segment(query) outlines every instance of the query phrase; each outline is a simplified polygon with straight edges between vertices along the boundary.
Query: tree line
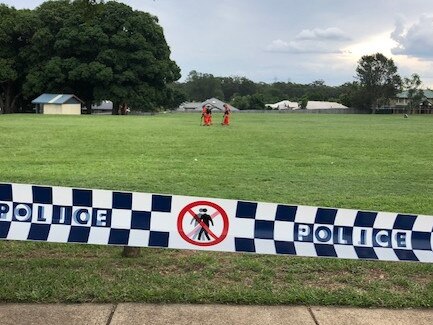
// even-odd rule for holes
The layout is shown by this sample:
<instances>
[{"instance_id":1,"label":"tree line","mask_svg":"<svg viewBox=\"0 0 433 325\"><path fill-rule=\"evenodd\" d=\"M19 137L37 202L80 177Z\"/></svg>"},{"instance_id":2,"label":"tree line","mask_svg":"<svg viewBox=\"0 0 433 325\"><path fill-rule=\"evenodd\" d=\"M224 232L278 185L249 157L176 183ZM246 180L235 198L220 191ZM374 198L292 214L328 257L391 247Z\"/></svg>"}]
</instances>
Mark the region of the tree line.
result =
<instances>
[{"instance_id":1,"label":"tree line","mask_svg":"<svg viewBox=\"0 0 433 325\"><path fill-rule=\"evenodd\" d=\"M180 77L180 69L170 57L171 53L164 36L163 30L156 17L115 1L77 0L45 1L34 10L18 10L0 3L0 113L13 113L31 110L30 101L42 93L72 93L82 99L90 114L92 105L103 100L111 100L114 104L113 113L117 113L117 107L130 107L135 110L173 109L186 101L203 101L214 96L241 109L265 109L265 104L288 100L299 102L303 108L309 100L339 102L349 107L375 111L379 107L383 106L401 90L408 90L411 105L417 105L422 99L421 80L416 74L408 78L400 78L394 61L379 53L364 56L359 60L355 80L339 86L328 86L322 79L306 84L287 82L264 83L253 81L241 76L219 77L206 73L191 71L184 82L176 82Z\"/></svg>"},{"instance_id":2,"label":"tree line","mask_svg":"<svg viewBox=\"0 0 433 325\"><path fill-rule=\"evenodd\" d=\"M299 101L303 98L307 97L311 100L316 100L323 101L327 100L338 101L342 92L340 87L335 87L327 86L323 80L318 80L308 84L301 84L289 82L276 82L271 84L262 82L257 83L245 77L236 76L230 77L216 77L210 74L191 71L184 83L175 83L173 86L180 99L187 101L203 101L210 98L215 97L227 102L240 109L265 109L265 103L275 103L284 100L290 99L293 101Z\"/></svg>"},{"instance_id":3,"label":"tree line","mask_svg":"<svg viewBox=\"0 0 433 325\"><path fill-rule=\"evenodd\" d=\"M291 82L257 83L244 77L215 77L214 75L195 71L190 72L185 82L181 83L178 82L172 85L178 102L187 101L203 101L212 97L219 98L240 109L266 109L265 104L278 102L288 100L299 103L300 108L305 108L308 101L329 101L338 102L346 106L374 112L379 108L388 104L390 100L403 90L408 90L409 106L419 105L423 98L423 93L420 88L422 83L418 75L414 74L409 78L402 78L398 73L398 69L393 60L386 57L380 53L375 54L363 56L358 63L355 80L338 86L327 86L323 80L317 80L307 84L300 84Z\"/></svg>"}]
</instances>

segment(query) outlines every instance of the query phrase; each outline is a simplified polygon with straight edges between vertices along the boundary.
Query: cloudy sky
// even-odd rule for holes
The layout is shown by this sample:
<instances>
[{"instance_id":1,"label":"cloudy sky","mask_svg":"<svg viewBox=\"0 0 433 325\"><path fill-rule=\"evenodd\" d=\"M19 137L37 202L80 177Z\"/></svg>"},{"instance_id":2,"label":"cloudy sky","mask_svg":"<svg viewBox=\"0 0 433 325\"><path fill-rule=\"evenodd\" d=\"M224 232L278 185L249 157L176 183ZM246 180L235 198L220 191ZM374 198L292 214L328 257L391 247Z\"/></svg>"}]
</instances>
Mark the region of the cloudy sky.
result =
<instances>
[{"instance_id":1,"label":"cloudy sky","mask_svg":"<svg viewBox=\"0 0 433 325\"><path fill-rule=\"evenodd\" d=\"M331 85L337 85L353 79L357 62L362 55L380 52L394 59L402 76L408 76L413 73L418 73L426 86L433 87L433 0L427 0L265 0L122 0L135 9L149 12L159 17L174 59L182 69L183 81L191 70L222 76L237 75L264 82L285 81L307 83L320 79ZM44 1L14 0L0 0L0 2L20 8L33 8Z\"/></svg>"}]
</instances>

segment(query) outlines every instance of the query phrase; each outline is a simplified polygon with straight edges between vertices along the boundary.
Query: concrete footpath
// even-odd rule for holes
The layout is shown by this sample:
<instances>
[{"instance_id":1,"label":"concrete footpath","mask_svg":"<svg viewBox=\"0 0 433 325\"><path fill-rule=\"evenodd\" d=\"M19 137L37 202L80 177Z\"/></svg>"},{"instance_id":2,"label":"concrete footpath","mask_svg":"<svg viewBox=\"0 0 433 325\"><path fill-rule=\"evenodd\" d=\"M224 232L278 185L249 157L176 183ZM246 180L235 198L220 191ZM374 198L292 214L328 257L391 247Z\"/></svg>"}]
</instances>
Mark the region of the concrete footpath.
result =
<instances>
[{"instance_id":1,"label":"concrete footpath","mask_svg":"<svg viewBox=\"0 0 433 325\"><path fill-rule=\"evenodd\" d=\"M260 324L285 325L289 324L334 325L344 324L355 325L360 324L367 325L372 324L391 325L402 324L433 325L433 309L415 310L364 309L332 307L275 306L240 306L218 305L171 305L163 304L159 305L149 304L91 304L69 305L58 304L52 305L18 304L1 304L0 309L0 324L15 325L19 324L44 325L59 324L66 325L101 324L105 325L132 324L150 324L154 325L165 324L213 324L242 324L249 325Z\"/></svg>"}]
</instances>

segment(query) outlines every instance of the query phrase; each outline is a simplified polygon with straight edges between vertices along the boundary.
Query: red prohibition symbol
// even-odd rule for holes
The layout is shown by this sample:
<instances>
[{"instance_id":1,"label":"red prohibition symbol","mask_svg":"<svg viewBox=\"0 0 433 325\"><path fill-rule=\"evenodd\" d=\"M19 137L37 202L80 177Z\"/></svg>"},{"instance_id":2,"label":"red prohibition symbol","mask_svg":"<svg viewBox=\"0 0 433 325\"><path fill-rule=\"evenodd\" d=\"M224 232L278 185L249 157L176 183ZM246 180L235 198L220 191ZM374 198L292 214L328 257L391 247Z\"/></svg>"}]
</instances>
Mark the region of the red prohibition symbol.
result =
<instances>
[{"instance_id":1,"label":"red prohibition symbol","mask_svg":"<svg viewBox=\"0 0 433 325\"><path fill-rule=\"evenodd\" d=\"M186 242L198 246L207 247L216 245L222 242L227 237L229 226L229 221L226 211L218 205L212 202L206 201L199 201L186 205L179 214L177 222L177 228L180 235ZM194 227L192 231L185 231L184 226L185 222L184 221L185 217L195 223ZM214 221L220 224L222 218L222 232L215 233L211 229L210 224L214 225ZM205 210L214 211L212 214L202 213ZM204 241L200 240L202 236ZM189 225L191 222L187 222Z\"/></svg>"}]
</instances>

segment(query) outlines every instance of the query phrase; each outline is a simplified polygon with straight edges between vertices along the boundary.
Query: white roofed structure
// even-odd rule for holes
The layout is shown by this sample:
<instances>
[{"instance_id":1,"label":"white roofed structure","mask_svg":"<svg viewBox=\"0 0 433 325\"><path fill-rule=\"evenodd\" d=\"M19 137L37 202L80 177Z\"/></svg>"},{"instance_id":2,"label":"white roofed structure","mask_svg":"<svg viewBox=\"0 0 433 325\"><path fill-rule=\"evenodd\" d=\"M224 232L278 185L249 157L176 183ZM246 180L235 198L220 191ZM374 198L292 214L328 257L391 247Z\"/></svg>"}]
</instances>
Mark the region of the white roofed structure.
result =
<instances>
[{"instance_id":1,"label":"white roofed structure","mask_svg":"<svg viewBox=\"0 0 433 325\"><path fill-rule=\"evenodd\" d=\"M308 101L307 107L305 108L310 109L347 109L348 107L336 102L318 101Z\"/></svg>"},{"instance_id":2,"label":"white roofed structure","mask_svg":"<svg viewBox=\"0 0 433 325\"><path fill-rule=\"evenodd\" d=\"M181 104L177 110L178 111L197 111L201 112L204 105L210 106L214 111L224 111L224 109L223 105L225 104L229 105L230 109L233 111L237 111L239 110L235 107L216 98L212 98L202 102L186 102Z\"/></svg>"},{"instance_id":3,"label":"white roofed structure","mask_svg":"<svg viewBox=\"0 0 433 325\"><path fill-rule=\"evenodd\" d=\"M201 102L185 102L181 104L177 110L180 111L201 111L201 106L202 108Z\"/></svg>"},{"instance_id":4,"label":"white roofed structure","mask_svg":"<svg viewBox=\"0 0 433 325\"><path fill-rule=\"evenodd\" d=\"M265 106L273 109L284 110L297 109L299 108L299 104L297 102L293 102L288 100L284 100L274 104L266 104Z\"/></svg>"}]
</instances>

